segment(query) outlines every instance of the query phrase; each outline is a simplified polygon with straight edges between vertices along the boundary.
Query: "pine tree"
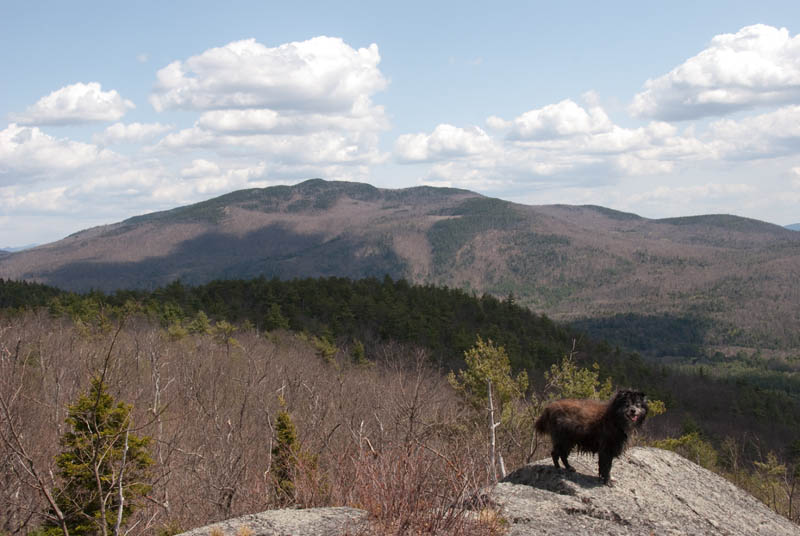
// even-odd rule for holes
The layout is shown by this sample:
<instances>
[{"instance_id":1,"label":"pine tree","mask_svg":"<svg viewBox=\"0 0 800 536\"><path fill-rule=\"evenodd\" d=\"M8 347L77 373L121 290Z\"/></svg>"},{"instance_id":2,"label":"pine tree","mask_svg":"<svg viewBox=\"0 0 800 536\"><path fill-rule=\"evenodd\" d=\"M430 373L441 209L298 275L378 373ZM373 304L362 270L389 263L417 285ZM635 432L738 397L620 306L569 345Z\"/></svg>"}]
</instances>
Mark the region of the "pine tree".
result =
<instances>
[{"instance_id":1,"label":"pine tree","mask_svg":"<svg viewBox=\"0 0 800 536\"><path fill-rule=\"evenodd\" d=\"M148 468L153 462L147 450L151 438L132 433L131 405L116 401L107 391L105 384L99 377L94 377L88 392L80 395L77 401L69 406L66 421L69 429L61 438L62 452L56 456L56 465L65 484L56 491L59 508L64 512L70 534L74 536L101 534L105 536L110 533L117 535L136 506L136 500L148 492L151 487L147 484ZM61 534L61 528L50 526L43 531L48 534Z\"/></svg>"},{"instance_id":2,"label":"pine tree","mask_svg":"<svg viewBox=\"0 0 800 536\"><path fill-rule=\"evenodd\" d=\"M288 319L284 316L278 303L272 303L270 306L264 319L264 329L267 331L272 331L278 329L288 330L290 328Z\"/></svg>"},{"instance_id":3,"label":"pine tree","mask_svg":"<svg viewBox=\"0 0 800 536\"><path fill-rule=\"evenodd\" d=\"M448 376L448 381L461 395L477 409L487 409L489 419L489 438L490 444L489 461L490 471L496 483L498 479L497 466L499 462L501 476L505 477L505 466L502 455L498 452L496 429L503 424L512 421L514 401L523 400L528 386L528 377L525 371L520 372L516 377L512 376L509 358L503 346L495 346L491 340L484 341L479 335L476 344L465 353L466 370L460 370L457 378L452 371Z\"/></svg>"},{"instance_id":4,"label":"pine tree","mask_svg":"<svg viewBox=\"0 0 800 536\"><path fill-rule=\"evenodd\" d=\"M275 427L275 441L272 451L271 470L276 493L289 502L294 502L295 492L294 477L300 451L300 447L295 426L282 398L280 402L281 408L277 416Z\"/></svg>"},{"instance_id":5,"label":"pine tree","mask_svg":"<svg viewBox=\"0 0 800 536\"><path fill-rule=\"evenodd\" d=\"M452 371L448 376L449 383L477 409L485 409L489 399L488 385L491 380L493 395L493 401L498 407L502 420L506 420L511 410L510 401L523 398L528 386L528 377L525 371L520 372L516 377L512 376L510 361L508 355L502 346L497 346L490 340L485 341L479 336L474 346L465 352L466 370L460 370L457 377Z\"/></svg>"},{"instance_id":6,"label":"pine tree","mask_svg":"<svg viewBox=\"0 0 800 536\"><path fill-rule=\"evenodd\" d=\"M579 367L574 360L574 352L564 356L559 365L553 364L549 372L544 372L548 387L552 392L552 398L584 398L607 399L613 394L613 386L609 377L604 382L600 382L600 367L598 363L594 363L591 369Z\"/></svg>"}]
</instances>

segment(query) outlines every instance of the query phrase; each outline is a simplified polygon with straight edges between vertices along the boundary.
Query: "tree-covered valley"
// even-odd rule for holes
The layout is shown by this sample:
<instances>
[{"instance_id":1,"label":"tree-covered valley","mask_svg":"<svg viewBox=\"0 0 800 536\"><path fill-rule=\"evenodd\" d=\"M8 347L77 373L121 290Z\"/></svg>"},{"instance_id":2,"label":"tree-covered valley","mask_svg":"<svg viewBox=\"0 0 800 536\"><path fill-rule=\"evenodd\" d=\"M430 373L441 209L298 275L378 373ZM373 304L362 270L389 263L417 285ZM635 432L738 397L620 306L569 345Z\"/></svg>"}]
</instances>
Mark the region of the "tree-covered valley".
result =
<instances>
[{"instance_id":1,"label":"tree-covered valley","mask_svg":"<svg viewBox=\"0 0 800 536\"><path fill-rule=\"evenodd\" d=\"M42 490L47 489L64 511L97 520L97 509L77 508L62 461L75 434L72 415L98 394L98 380L115 403L129 407L131 433L144 440L150 461L143 469L143 487L122 489L136 506L123 520L136 533L169 533L239 514L288 505L358 505L367 509L386 530L403 523L464 534L503 532L495 523L475 523L448 508L460 495L492 482L492 464L487 461L486 393L458 382L458 371L468 369L467 354L487 359L499 387L505 377L526 379L494 402L498 405L497 448L508 468L548 455L547 441L533 435L532 420L547 400L562 396L607 396L610 388L634 386L667 410L652 418L636 442L656 442L726 476L794 520L800 421L797 360L746 354L727 359L696 348L691 361L673 361L635 351L638 328L658 335L659 348L670 348L692 339L692 326L668 317L640 327L634 319L627 323L628 338L611 343L587 334L582 326L560 323L520 305L513 294L503 298L384 277L355 280L343 278L222 280L194 286L178 282L153 290L76 293L38 284L0 280L0 365L2 369L0 428L5 461L0 511L6 533L37 530L63 534ZM107 509L114 513L113 494L108 494ZM127 437L119 427L114 437Z\"/></svg>"}]
</instances>

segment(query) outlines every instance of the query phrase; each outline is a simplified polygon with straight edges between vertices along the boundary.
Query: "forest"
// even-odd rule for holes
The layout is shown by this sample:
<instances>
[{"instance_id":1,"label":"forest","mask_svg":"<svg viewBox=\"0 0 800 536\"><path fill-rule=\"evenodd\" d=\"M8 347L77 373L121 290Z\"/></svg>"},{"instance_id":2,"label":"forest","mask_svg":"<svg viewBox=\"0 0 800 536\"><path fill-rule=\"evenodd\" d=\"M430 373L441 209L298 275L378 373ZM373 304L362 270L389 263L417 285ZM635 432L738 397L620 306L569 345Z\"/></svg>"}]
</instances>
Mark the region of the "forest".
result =
<instances>
[{"instance_id":1,"label":"forest","mask_svg":"<svg viewBox=\"0 0 800 536\"><path fill-rule=\"evenodd\" d=\"M563 396L606 398L615 388L632 386L646 391L658 412L636 441L674 450L736 482L785 516L798 522L796 483L800 474L800 414L791 361L779 386L775 368L762 370L762 377L736 374L736 363L728 363L728 375L703 365L716 357L700 355L695 365L671 365L585 334L576 326L558 323L518 305L513 294L501 299L445 287L411 285L404 280L327 278L284 281L259 278L189 286L176 282L157 290L73 293L34 283L0 281L0 534L170 534L236 515L287 506L351 505L368 510L382 533L502 534L502 522L450 507L493 482L501 464L508 469L547 456L549 447L533 434L532 421L546 401ZM494 384L497 427L496 456L488 457L486 379ZM660 337L692 333L684 322L661 323Z\"/></svg>"}]
</instances>

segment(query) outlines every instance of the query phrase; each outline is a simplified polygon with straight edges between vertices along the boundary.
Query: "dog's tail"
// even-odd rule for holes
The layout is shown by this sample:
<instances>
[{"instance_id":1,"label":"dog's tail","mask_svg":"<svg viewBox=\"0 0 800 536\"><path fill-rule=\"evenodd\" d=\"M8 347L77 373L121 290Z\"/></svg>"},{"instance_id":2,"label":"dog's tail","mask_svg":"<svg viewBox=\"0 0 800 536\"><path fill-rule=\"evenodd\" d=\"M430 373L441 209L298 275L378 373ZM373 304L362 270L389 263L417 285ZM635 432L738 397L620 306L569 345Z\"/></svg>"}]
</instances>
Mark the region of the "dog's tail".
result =
<instances>
[{"instance_id":1,"label":"dog's tail","mask_svg":"<svg viewBox=\"0 0 800 536\"><path fill-rule=\"evenodd\" d=\"M549 408L545 408L542 413L535 422L534 427L537 433L542 434L547 434L549 427Z\"/></svg>"}]
</instances>

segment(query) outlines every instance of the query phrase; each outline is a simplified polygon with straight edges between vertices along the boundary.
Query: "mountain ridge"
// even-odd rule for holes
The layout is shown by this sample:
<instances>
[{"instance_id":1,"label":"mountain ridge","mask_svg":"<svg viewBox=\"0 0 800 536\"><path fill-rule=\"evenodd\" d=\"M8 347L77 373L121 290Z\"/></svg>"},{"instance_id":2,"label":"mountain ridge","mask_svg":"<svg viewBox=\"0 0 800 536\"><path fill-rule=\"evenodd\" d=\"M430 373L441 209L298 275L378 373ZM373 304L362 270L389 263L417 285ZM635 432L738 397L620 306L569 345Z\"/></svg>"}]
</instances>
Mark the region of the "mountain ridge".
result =
<instances>
[{"instance_id":1,"label":"mountain ridge","mask_svg":"<svg viewBox=\"0 0 800 536\"><path fill-rule=\"evenodd\" d=\"M784 227L731 215L706 215L681 218L652 219L595 205L521 205L462 190L424 186L395 190L377 188L368 184L313 179L295 185L236 191L201 202L80 231L60 241L0 258L0 278L35 280L72 290L154 288L178 279L192 285L214 280L259 277L401 277L416 283L444 285L503 296L513 294L520 303L559 319L602 317L623 313L713 317L720 326L710 343L745 346L800 347L800 292L792 282L800 278L800 235Z\"/></svg>"}]
</instances>

